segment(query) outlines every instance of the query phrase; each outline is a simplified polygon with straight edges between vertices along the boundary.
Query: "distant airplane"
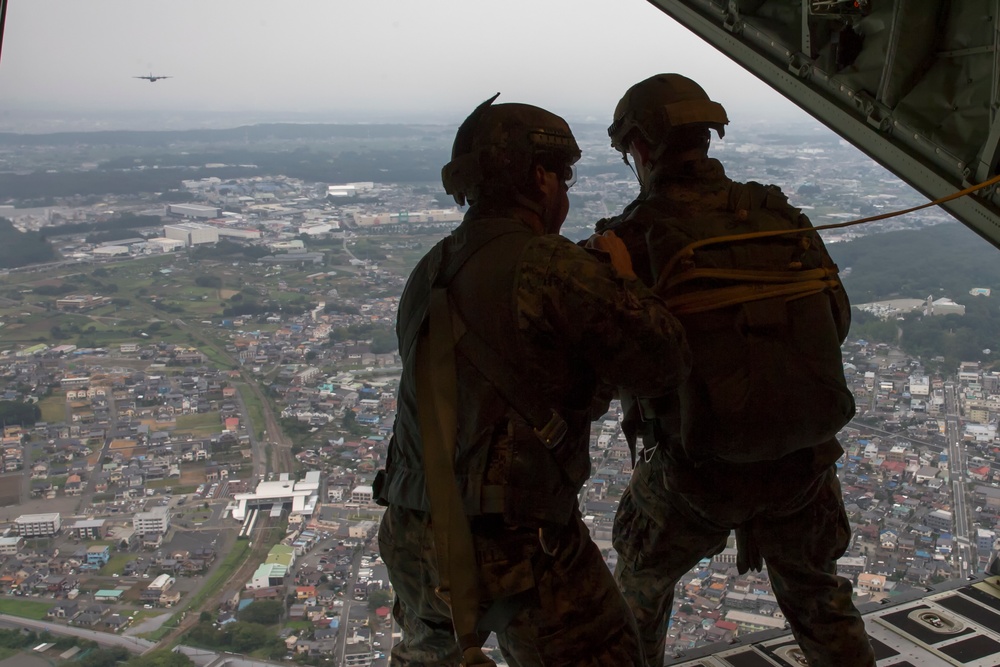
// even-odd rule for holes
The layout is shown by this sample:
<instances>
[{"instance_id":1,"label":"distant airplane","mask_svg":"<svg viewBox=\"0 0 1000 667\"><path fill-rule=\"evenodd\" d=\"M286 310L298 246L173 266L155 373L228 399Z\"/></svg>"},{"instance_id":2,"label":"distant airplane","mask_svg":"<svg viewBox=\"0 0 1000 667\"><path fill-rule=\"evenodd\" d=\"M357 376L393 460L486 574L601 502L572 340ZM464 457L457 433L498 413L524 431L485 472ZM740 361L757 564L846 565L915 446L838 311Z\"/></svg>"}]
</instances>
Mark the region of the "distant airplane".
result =
<instances>
[{"instance_id":1,"label":"distant airplane","mask_svg":"<svg viewBox=\"0 0 1000 667\"><path fill-rule=\"evenodd\" d=\"M155 76L150 73L149 75L140 76L136 76L132 78L143 79L151 82L155 82L161 79L173 78L170 76L157 75Z\"/></svg>"}]
</instances>

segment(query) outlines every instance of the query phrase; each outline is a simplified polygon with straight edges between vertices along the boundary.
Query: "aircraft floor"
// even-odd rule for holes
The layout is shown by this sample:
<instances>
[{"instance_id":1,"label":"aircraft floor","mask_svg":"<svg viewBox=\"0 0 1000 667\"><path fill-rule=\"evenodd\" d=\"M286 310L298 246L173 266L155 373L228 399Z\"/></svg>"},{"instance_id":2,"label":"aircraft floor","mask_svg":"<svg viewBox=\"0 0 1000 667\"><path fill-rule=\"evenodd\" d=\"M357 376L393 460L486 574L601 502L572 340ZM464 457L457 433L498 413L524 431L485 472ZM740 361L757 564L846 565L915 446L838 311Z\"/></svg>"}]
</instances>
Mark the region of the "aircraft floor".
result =
<instances>
[{"instance_id":1,"label":"aircraft floor","mask_svg":"<svg viewBox=\"0 0 1000 667\"><path fill-rule=\"evenodd\" d=\"M976 582L952 582L931 588L917 595L908 595L884 604L869 605L861 609L876 653L877 667L995 667L1000 664L1000 577L990 577ZM668 660L666 664L675 667L803 667L807 664L789 632L769 631L740 637L734 644L704 646Z\"/></svg>"}]
</instances>

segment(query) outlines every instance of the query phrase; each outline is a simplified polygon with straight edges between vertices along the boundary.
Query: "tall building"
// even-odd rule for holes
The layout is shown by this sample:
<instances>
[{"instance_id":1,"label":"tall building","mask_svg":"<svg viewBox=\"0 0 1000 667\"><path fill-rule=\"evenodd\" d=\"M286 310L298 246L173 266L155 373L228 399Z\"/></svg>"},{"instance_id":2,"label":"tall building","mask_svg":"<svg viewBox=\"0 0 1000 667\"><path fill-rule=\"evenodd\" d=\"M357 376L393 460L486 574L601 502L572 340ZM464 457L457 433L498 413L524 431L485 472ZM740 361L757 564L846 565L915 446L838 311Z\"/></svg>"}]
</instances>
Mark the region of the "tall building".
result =
<instances>
[{"instance_id":1,"label":"tall building","mask_svg":"<svg viewBox=\"0 0 1000 667\"><path fill-rule=\"evenodd\" d=\"M52 536L58 533L61 527L61 518L59 513L50 513L46 514L31 514L18 516L14 523L18 536L29 537L47 537Z\"/></svg>"},{"instance_id":2,"label":"tall building","mask_svg":"<svg viewBox=\"0 0 1000 667\"><path fill-rule=\"evenodd\" d=\"M165 534L169 528L170 522L170 515L169 508L162 506L157 506L148 511L136 513L133 518L133 526L136 532L141 535L156 534Z\"/></svg>"}]
</instances>

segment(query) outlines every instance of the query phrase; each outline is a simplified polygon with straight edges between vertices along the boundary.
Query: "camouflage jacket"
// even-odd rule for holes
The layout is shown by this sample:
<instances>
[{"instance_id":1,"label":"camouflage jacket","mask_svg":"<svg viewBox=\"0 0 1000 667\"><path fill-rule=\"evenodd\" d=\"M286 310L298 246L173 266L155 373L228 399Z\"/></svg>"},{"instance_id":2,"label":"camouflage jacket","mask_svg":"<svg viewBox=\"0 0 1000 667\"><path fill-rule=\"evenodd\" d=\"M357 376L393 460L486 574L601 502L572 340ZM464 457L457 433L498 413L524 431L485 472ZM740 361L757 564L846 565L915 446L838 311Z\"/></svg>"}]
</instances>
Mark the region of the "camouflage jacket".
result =
<instances>
[{"instance_id":1,"label":"camouflage jacket","mask_svg":"<svg viewBox=\"0 0 1000 667\"><path fill-rule=\"evenodd\" d=\"M522 230L489 241L464 264L448 285L453 307L469 327L512 368L518 387L529 387L533 398L563 415L569 431L554 451L544 448L524 420L468 359L456 354L459 402L455 473L468 515L503 514L508 522L522 525L565 522L577 504L576 495L590 473L589 432L597 384L620 386L640 395L659 395L686 374L689 359L682 329L660 300L638 281L618 279L611 266L560 235L536 235L525 223ZM455 249L483 234L495 224L511 225L512 220L478 216L473 208L461 225L422 259L409 278L401 300L397 324L403 368L398 394L397 415L386 470L385 499L391 504L427 511L415 378L415 343L407 350L404 332L416 322L423 326L432 282L439 266L446 266Z\"/></svg>"},{"instance_id":2,"label":"camouflage jacket","mask_svg":"<svg viewBox=\"0 0 1000 667\"><path fill-rule=\"evenodd\" d=\"M656 256L657 236L666 232L664 225L691 224L731 207L730 192L734 182L726 176L723 166L717 159L705 158L685 163L673 171L654 171L648 188L617 217L599 221L595 229L599 232L613 230L625 243L629 250L636 273L645 284L651 286L656 283L658 269L668 261L669 257ZM623 425L631 444L641 437L647 448L654 443L667 446L657 448L656 457L661 465L666 457L673 462L672 472L691 480L700 475L692 462L685 459L680 448L670 446L680 438L680 408L676 394L669 392L654 401L655 427L643 422L638 405L626 402L626 413ZM786 198L776 186L766 186L767 200L762 213L798 219L798 226L811 227L808 218L788 203ZM817 468L821 470L839 458L843 451L835 441L812 448ZM834 309L841 340L846 336L850 321L850 304L841 289ZM734 465L734 474L743 475L747 472ZM771 461L762 467L773 470L777 467Z\"/></svg>"}]
</instances>

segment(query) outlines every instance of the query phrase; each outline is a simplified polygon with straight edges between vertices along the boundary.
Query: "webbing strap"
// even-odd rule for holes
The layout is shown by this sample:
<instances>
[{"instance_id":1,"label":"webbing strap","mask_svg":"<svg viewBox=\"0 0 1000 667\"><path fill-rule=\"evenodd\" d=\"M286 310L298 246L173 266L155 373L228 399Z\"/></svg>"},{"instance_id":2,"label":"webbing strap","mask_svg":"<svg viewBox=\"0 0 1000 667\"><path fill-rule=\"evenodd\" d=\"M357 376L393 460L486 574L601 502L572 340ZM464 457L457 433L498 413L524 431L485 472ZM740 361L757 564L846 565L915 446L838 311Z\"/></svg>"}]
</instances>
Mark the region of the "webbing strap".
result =
<instances>
[{"instance_id":1,"label":"webbing strap","mask_svg":"<svg viewBox=\"0 0 1000 667\"><path fill-rule=\"evenodd\" d=\"M482 638L477 628L480 602L478 575L471 531L455 477L454 466L457 432L457 377L451 315L446 288L433 288L430 296L428 334L418 338L416 365L418 406L426 479L439 581L437 595L450 606L453 624L463 655L464 665L495 665L481 650Z\"/></svg>"},{"instance_id":2,"label":"webbing strap","mask_svg":"<svg viewBox=\"0 0 1000 667\"><path fill-rule=\"evenodd\" d=\"M661 271L654 291L661 293L670 281L670 277L678 263L693 256L695 250L705 246L723 243L734 243L746 240L807 233L814 233L819 228L807 227L782 230L774 230L705 238L691 243L675 253Z\"/></svg>"},{"instance_id":3,"label":"webbing strap","mask_svg":"<svg viewBox=\"0 0 1000 667\"><path fill-rule=\"evenodd\" d=\"M924 204L901 210L849 221L796 229L763 231L707 238L692 243L676 253L661 272L657 286L659 288L659 282L671 273L676 263L685 257L690 257L695 249L711 244L747 240L823 230L837 229L900 216L934 206L940 205L961 197L969 195L977 191L1000 183L1000 173L982 182Z\"/></svg>"},{"instance_id":4,"label":"webbing strap","mask_svg":"<svg viewBox=\"0 0 1000 667\"><path fill-rule=\"evenodd\" d=\"M516 376L510 363L502 358L475 332L467 328L459 312L452 311L456 350L490 383L505 402L533 428L535 434L547 448L552 449L559 445L566 432L567 426L563 418L555 409L547 407L532 385L527 385Z\"/></svg>"},{"instance_id":5,"label":"webbing strap","mask_svg":"<svg viewBox=\"0 0 1000 667\"><path fill-rule=\"evenodd\" d=\"M668 309L675 315L683 315L703 312L734 305L760 300L778 297L784 297L788 300L806 297L836 287L838 283L834 280L812 280L788 284L766 285L747 284L692 292L665 299Z\"/></svg>"},{"instance_id":6,"label":"webbing strap","mask_svg":"<svg viewBox=\"0 0 1000 667\"><path fill-rule=\"evenodd\" d=\"M788 283L827 279L835 277L839 271L832 267L821 267L817 269L777 271L716 268L696 268L687 270L671 278L663 288L669 290L678 285L691 280L702 279L708 279L731 280L737 282L768 283Z\"/></svg>"}]
</instances>

